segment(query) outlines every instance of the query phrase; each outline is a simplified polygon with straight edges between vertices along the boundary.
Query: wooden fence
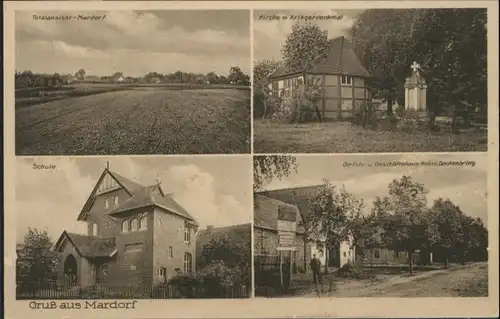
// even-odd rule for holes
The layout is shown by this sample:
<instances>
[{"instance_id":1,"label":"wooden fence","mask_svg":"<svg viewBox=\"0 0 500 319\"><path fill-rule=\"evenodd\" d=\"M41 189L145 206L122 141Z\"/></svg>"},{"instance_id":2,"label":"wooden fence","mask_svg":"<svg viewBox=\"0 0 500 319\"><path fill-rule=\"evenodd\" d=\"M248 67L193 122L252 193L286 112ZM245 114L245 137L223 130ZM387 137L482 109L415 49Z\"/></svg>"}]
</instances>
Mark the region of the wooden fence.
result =
<instances>
[{"instance_id":1,"label":"wooden fence","mask_svg":"<svg viewBox=\"0 0 500 319\"><path fill-rule=\"evenodd\" d=\"M46 280L42 281L28 281L18 282L16 286L16 299L123 299L172 299L195 298L228 298L233 299L249 297L249 291L248 287L241 285L222 286L212 287L163 284L155 285L148 283L133 285L97 285L82 287L66 282L51 280Z\"/></svg>"}]
</instances>

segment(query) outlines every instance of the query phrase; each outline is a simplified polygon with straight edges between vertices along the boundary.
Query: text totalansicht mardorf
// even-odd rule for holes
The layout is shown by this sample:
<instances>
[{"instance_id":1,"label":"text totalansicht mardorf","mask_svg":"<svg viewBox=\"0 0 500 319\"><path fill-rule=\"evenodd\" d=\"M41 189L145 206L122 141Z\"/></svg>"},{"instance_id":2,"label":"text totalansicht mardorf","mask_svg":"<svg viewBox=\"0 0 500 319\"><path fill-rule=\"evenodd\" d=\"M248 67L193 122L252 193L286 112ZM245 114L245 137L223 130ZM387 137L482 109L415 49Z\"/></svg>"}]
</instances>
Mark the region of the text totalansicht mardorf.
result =
<instances>
[{"instance_id":1,"label":"text totalansicht mardorf","mask_svg":"<svg viewBox=\"0 0 500 319\"><path fill-rule=\"evenodd\" d=\"M32 16L33 20L55 21L68 21L72 20L93 21L98 21L106 19L107 15L80 15L82 14L74 15L41 15L33 14Z\"/></svg>"}]
</instances>

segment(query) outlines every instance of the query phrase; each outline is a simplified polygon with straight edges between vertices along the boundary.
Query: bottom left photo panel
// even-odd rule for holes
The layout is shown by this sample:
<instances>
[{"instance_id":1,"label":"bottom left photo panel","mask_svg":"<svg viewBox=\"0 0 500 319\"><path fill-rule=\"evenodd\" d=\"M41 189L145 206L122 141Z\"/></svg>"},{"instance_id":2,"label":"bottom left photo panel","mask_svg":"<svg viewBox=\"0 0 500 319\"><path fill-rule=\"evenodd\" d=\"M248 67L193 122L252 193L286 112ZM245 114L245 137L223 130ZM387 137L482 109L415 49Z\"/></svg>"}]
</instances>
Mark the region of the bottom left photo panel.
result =
<instances>
[{"instance_id":1,"label":"bottom left photo panel","mask_svg":"<svg viewBox=\"0 0 500 319\"><path fill-rule=\"evenodd\" d=\"M251 260L251 226L253 205L251 157L237 156L108 157L18 158L16 165L15 205L16 231L16 299L168 299L191 298L250 298L252 289Z\"/></svg>"}]
</instances>

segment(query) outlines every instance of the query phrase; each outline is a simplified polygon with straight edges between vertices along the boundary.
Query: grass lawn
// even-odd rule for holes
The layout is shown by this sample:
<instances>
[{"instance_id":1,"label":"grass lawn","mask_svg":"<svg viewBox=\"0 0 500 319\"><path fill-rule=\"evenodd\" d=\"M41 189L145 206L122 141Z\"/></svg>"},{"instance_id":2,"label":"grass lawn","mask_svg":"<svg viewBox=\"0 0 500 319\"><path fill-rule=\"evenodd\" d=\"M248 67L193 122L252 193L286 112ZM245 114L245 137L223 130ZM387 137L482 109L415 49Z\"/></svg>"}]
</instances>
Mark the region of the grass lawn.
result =
<instances>
[{"instance_id":1,"label":"grass lawn","mask_svg":"<svg viewBox=\"0 0 500 319\"><path fill-rule=\"evenodd\" d=\"M433 132L418 130L412 133L385 131L378 131L354 126L347 122L334 122L294 124L275 123L258 119L254 121L254 153L360 153L393 152L444 152L487 151L487 130L471 129L454 135L450 131Z\"/></svg>"}]
</instances>

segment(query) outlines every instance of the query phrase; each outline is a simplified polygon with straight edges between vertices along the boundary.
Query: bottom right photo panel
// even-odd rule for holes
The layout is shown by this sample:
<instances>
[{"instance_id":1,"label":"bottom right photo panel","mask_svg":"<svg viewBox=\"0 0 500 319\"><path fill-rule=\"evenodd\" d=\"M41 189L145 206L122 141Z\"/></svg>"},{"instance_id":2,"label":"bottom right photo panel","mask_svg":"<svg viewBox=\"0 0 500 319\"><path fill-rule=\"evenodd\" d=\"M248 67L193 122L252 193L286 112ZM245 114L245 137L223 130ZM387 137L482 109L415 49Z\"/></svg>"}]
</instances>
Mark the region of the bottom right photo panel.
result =
<instances>
[{"instance_id":1,"label":"bottom right photo panel","mask_svg":"<svg viewBox=\"0 0 500 319\"><path fill-rule=\"evenodd\" d=\"M487 153L468 154L335 155L273 155L253 156L254 180L254 205L253 252L255 297L359 297L488 297L488 223L487 200Z\"/></svg>"}]
</instances>

